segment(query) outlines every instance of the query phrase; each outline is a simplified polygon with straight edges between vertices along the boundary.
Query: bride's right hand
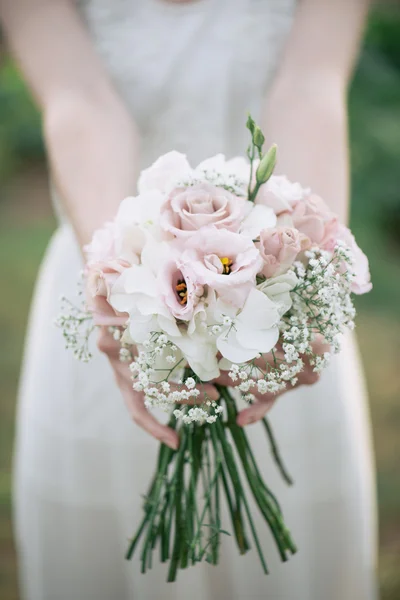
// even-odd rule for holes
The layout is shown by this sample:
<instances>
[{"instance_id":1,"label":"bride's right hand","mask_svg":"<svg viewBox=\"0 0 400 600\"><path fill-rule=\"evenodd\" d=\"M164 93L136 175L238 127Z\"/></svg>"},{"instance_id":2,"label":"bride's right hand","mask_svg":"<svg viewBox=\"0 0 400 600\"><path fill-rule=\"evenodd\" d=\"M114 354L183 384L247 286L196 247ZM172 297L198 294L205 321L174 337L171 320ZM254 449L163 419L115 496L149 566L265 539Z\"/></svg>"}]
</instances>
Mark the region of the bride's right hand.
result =
<instances>
[{"instance_id":1,"label":"bride's right hand","mask_svg":"<svg viewBox=\"0 0 400 600\"><path fill-rule=\"evenodd\" d=\"M122 394L125 404L132 419L135 423L159 441L176 450L179 445L179 437L176 431L169 427L160 423L147 409L144 404L144 393L135 391L132 386L132 375L130 371L128 363L120 361L120 343L114 339L107 327L101 327L97 344L100 351L106 354L113 370L116 382ZM209 384L202 384L201 391L206 392L211 399L218 399L219 395L215 387Z\"/></svg>"}]
</instances>

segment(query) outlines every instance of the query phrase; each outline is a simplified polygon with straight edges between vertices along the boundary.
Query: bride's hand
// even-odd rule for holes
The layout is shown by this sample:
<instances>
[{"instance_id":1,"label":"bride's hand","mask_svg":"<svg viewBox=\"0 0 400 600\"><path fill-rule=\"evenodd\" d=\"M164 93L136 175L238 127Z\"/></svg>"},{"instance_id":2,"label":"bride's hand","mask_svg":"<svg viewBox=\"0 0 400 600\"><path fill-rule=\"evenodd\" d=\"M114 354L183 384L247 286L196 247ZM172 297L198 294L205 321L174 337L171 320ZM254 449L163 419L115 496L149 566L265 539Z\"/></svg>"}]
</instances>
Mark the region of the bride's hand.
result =
<instances>
[{"instance_id":1,"label":"bride's hand","mask_svg":"<svg viewBox=\"0 0 400 600\"><path fill-rule=\"evenodd\" d=\"M259 394L256 389L250 391L255 397L255 401L248 407L239 412L237 419L238 425L244 426L261 420L270 409L278 397L290 390L303 385L311 385L315 383L319 380L319 374L315 372L310 364L307 356L303 356L304 365L304 369L299 373L296 385L288 387L284 390L275 394L271 393ZM220 377L212 382L229 387L235 387L241 383L240 381L234 383L225 370ZM312 344L314 353L321 355L329 350L329 346L323 342L319 335ZM259 366L262 368L265 364L265 359L273 365L273 359L272 355L264 355ZM277 351L274 356L279 359L283 359L284 355L282 351Z\"/></svg>"},{"instance_id":2,"label":"bride's hand","mask_svg":"<svg viewBox=\"0 0 400 600\"><path fill-rule=\"evenodd\" d=\"M179 438L177 432L171 428L160 423L146 408L144 404L144 394L140 392L135 391L132 386L132 377L128 363L121 362L119 357L120 343L114 339L106 327L101 327L97 344L100 351L104 353L108 358L112 367L117 384L122 394L125 403L131 417L134 422L151 435L173 449L177 449L179 445ZM211 399L218 399L219 395L215 387L210 384L202 384L200 388L200 392L206 392ZM173 390L174 385L170 384Z\"/></svg>"}]
</instances>

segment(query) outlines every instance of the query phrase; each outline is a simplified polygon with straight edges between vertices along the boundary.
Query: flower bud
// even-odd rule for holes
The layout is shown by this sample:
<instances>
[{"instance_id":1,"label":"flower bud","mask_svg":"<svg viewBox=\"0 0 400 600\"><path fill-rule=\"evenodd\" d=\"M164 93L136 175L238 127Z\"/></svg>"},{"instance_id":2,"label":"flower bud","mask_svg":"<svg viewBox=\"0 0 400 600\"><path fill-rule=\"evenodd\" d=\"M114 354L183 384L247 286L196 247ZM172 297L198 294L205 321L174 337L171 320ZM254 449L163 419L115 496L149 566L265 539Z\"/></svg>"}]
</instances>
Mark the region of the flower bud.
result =
<instances>
[{"instance_id":1,"label":"flower bud","mask_svg":"<svg viewBox=\"0 0 400 600\"><path fill-rule=\"evenodd\" d=\"M253 137L253 142L256 147L260 150L261 150L263 145L265 141L265 137L261 130L257 125L254 130Z\"/></svg>"},{"instance_id":2,"label":"flower bud","mask_svg":"<svg viewBox=\"0 0 400 600\"><path fill-rule=\"evenodd\" d=\"M246 126L249 130L253 137L255 127L256 126L254 121L250 114L249 113L248 118L246 124Z\"/></svg>"},{"instance_id":3,"label":"flower bud","mask_svg":"<svg viewBox=\"0 0 400 600\"><path fill-rule=\"evenodd\" d=\"M272 174L274 170L276 162L277 147L275 143L267 152L262 158L257 169L256 174L256 180L258 184L262 184L268 181Z\"/></svg>"}]
</instances>

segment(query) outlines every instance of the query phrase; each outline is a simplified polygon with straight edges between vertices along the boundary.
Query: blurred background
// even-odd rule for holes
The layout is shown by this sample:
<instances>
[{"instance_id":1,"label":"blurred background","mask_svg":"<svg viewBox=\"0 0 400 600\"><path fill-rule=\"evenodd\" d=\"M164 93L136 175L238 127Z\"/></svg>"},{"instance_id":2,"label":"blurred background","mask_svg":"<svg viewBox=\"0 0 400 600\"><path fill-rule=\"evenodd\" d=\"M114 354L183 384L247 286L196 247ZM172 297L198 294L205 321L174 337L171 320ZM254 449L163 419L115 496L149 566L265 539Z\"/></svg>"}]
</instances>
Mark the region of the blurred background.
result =
<instances>
[{"instance_id":1,"label":"blurred background","mask_svg":"<svg viewBox=\"0 0 400 600\"><path fill-rule=\"evenodd\" d=\"M357 298L358 318L357 333L364 362L369 390L377 468L377 478L380 524L380 556L379 575L382 600L400 600L400 6L395 4L377 7L371 11L365 40L349 97L353 196L352 202L351 225L359 243L370 259L374 291L370 294ZM0 35L0 245L1 275L0 320L0 599L17 600L16 564L11 525L11 467L17 385L22 353L24 334L33 287L39 264L55 225L49 199L46 168L39 117L14 64L7 53Z\"/></svg>"}]
</instances>

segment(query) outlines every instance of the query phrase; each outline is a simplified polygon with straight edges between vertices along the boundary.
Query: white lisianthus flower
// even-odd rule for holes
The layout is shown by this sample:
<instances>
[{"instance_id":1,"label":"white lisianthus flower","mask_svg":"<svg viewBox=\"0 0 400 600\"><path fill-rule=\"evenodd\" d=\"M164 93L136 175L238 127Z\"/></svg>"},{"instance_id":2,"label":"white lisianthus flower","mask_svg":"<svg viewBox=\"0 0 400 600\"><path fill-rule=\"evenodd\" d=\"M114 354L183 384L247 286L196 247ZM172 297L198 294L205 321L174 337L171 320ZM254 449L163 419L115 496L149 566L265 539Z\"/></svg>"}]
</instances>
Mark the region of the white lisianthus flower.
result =
<instances>
[{"instance_id":1,"label":"white lisianthus flower","mask_svg":"<svg viewBox=\"0 0 400 600\"><path fill-rule=\"evenodd\" d=\"M184 178L190 174L192 170L187 160L185 155L175 151L171 151L157 159L150 167L142 171L138 181L138 190L141 195L145 192L156 190L163 194L168 191L176 180Z\"/></svg>"},{"instance_id":2,"label":"white lisianthus flower","mask_svg":"<svg viewBox=\"0 0 400 600\"><path fill-rule=\"evenodd\" d=\"M195 168L195 172L204 173L215 172L223 175L234 176L246 182L248 182L250 175L250 165L248 161L242 157L237 157L227 160L226 159L224 154L218 154L203 161Z\"/></svg>"},{"instance_id":3,"label":"white lisianthus flower","mask_svg":"<svg viewBox=\"0 0 400 600\"><path fill-rule=\"evenodd\" d=\"M281 317L292 307L292 301L291 292L298 283L298 279L295 273L291 269L285 273L268 279L258 285L257 289L268 297L273 302L274 302Z\"/></svg>"},{"instance_id":4,"label":"white lisianthus flower","mask_svg":"<svg viewBox=\"0 0 400 600\"><path fill-rule=\"evenodd\" d=\"M248 207L248 211L247 215L241 224L239 231L240 234L250 237L252 239L256 239L262 230L274 228L277 222L277 218L272 208L261 205L256 205L252 202L247 202Z\"/></svg>"},{"instance_id":5,"label":"white lisianthus flower","mask_svg":"<svg viewBox=\"0 0 400 600\"><path fill-rule=\"evenodd\" d=\"M208 337L204 334L196 331L191 335L181 332L180 338L170 337L170 339L179 349L182 352L190 367L199 378L203 381L208 381L218 377L220 373L217 357L217 349L215 343L215 339Z\"/></svg>"},{"instance_id":6,"label":"white lisianthus flower","mask_svg":"<svg viewBox=\"0 0 400 600\"><path fill-rule=\"evenodd\" d=\"M138 262L138 258L145 245L148 238L151 237L158 240L162 240L167 238L167 234L162 230L159 224L159 216L164 197L162 193L155 190L141 194L136 197L127 197L121 203L115 221L115 226L117 233L119 256L134 264Z\"/></svg>"},{"instance_id":7,"label":"white lisianthus flower","mask_svg":"<svg viewBox=\"0 0 400 600\"><path fill-rule=\"evenodd\" d=\"M279 326L280 314L276 303L254 287L249 294L242 310L238 312L234 310L232 306L218 300L215 316L222 326L222 331L216 341L217 348L224 358L233 363L240 364L253 359L260 353L269 352L275 345L279 338ZM223 325L226 315L232 319L231 325Z\"/></svg>"}]
</instances>

